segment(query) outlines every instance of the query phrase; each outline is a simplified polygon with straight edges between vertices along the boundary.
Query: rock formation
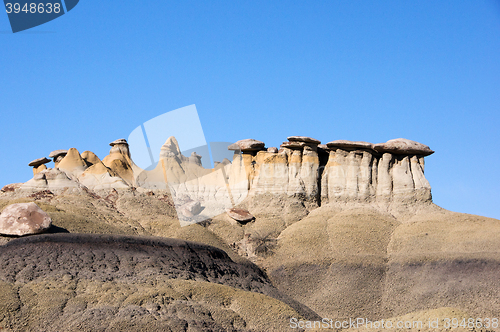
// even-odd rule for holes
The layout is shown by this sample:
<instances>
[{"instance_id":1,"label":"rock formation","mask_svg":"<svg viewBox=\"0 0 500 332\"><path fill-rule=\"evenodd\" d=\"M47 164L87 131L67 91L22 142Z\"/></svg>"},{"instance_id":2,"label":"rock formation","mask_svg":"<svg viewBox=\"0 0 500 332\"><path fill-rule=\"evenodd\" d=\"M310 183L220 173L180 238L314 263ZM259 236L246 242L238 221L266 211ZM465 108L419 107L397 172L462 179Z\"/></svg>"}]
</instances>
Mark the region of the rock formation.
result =
<instances>
[{"instance_id":1,"label":"rock formation","mask_svg":"<svg viewBox=\"0 0 500 332\"><path fill-rule=\"evenodd\" d=\"M4 209L0 215L0 234L21 236L24 235L41 233L50 228L52 222L50 217L39 207L34 203L18 203L9 205Z\"/></svg>"},{"instance_id":2,"label":"rock formation","mask_svg":"<svg viewBox=\"0 0 500 332\"><path fill-rule=\"evenodd\" d=\"M216 162L214 169L202 168L201 156L194 152L189 156L182 155L178 142L174 137L168 138L161 149L158 163L153 170L144 170L135 165L125 139L119 139L110 143L111 148L108 156L101 160L89 150L81 154L75 149L53 151L48 155L54 159L56 168L47 170L44 164L50 161L44 157L30 162L34 169L34 178L20 188L27 189L43 188L84 187L91 190L124 189L134 187L152 190L170 190L175 203L179 208L189 200L199 202L203 210L202 215L207 217L223 213L227 209L233 208L248 197L271 195L283 197L294 197L299 202L306 202L313 207L325 204L368 204L392 213L398 217L409 211L408 205L431 202L431 188L424 175L424 157L434 153L429 147L420 143L401 138L378 144L357 141L337 140L324 144L314 138L302 136L291 136L278 148L266 148L264 142L253 139L243 139L227 147L235 152L232 162L226 159L222 163ZM178 211L185 216L183 208Z\"/></svg>"}]
</instances>

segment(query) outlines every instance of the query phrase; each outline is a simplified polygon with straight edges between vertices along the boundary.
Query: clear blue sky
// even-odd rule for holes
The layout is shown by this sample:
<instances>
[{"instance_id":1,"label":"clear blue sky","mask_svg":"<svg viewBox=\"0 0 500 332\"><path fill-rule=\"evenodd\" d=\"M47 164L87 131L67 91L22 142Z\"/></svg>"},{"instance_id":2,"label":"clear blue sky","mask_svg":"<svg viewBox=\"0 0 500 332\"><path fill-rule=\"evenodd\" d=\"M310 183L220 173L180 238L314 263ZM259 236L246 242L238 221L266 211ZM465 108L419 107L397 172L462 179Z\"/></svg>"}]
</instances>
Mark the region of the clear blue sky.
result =
<instances>
[{"instance_id":1,"label":"clear blue sky","mask_svg":"<svg viewBox=\"0 0 500 332\"><path fill-rule=\"evenodd\" d=\"M0 185L28 180L33 176L30 161L57 149L75 147L81 152L92 149L102 159L109 151L108 142L127 136L138 125L162 113L196 103L207 141L234 141L245 138L260 139L270 146L279 146L290 134L311 136L325 142L337 139L362 140L376 143L402 137L428 144L436 153L426 159L426 175L432 186L435 203L450 210L500 218L500 155L498 151L500 120L500 3L495 1L153 1L82 1L70 12L52 22L12 35L6 14L0 14L0 86L1 142Z\"/></svg>"}]
</instances>

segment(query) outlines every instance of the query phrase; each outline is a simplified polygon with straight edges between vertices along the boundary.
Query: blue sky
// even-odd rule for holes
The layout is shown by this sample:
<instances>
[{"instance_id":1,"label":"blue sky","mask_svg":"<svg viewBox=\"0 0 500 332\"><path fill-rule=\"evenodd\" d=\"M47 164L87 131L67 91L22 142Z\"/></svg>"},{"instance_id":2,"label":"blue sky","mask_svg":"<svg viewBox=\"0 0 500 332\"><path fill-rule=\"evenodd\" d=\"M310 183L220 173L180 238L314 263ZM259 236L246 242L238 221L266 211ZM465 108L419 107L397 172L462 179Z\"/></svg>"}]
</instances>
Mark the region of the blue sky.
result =
<instances>
[{"instance_id":1,"label":"blue sky","mask_svg":"<svg viewBox=\"0 0 500 332\"><path fill-rule=\"evenodd\" d=\"M165 112L196 103L207 142L234 141L245 138L260 139L268 146L277 146L292 134L310 136L325 142L338 139L361 140L377 143L402 136L428 145L437 152L426 159L426 176L431 184L435 203L450 210L499 218L500 155L498 151L500 119L500 3L496 1L184 1L82 1L72 11L55 20L24 32L12 34L6 14L0 15L0 111L2 123L0 152L4 160L0 165L0 185L29 180L32 176L30 161L56 149L74 147L81 151L92 150L102 159L109 151L108 143L118 138L127 137L132 130L146 121Z\"/></svg>"}]
</instances>

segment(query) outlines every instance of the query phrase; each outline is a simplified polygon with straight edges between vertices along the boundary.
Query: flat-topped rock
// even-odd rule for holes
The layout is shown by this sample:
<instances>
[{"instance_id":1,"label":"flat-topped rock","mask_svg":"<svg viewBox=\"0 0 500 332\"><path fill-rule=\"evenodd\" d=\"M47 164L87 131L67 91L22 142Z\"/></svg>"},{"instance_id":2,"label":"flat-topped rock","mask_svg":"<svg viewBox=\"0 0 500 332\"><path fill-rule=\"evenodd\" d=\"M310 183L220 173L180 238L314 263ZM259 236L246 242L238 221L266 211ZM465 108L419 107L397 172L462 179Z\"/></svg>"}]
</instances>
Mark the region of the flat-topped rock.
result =
<instances>
[{"instance_id":1,"label":"flat-topped rock","mask_svg":"<svg viewBox=\"0 0 500 332\"><path fill-rule=\"evenodd\" d=\"M322 142L318 140L310 137L302 136L290 136L286 138L291 142L300 142L316 144L320 144Z\"/></svg>"},{"instance_id":2,"label":"flat-topped rock","mask_svg":"<svg viewBox=\"0 0 500 332\"><path fill-rule=\"evenodd\" d=\"M335 140L327 143L327 147L332 148L348 148L353 149L351 148L367 149L371 149L373 148L373 144L368 142L360 141L339 140Z\"/></svg>"},{"instance_id":3,"label":"flat-topped rock","mask_svg":"<svg viewBox=\"0 0 500 332\"><path fill-rule=\"evenodd\" d=\"M39 158L32 161L27 165L34 167L37 167L41 165L45 164L49 162L51 162L51 160L45 157L41 158Z\"/></svg>"},{"instance_id":4,"label":"flat-topped rock","mask_svg":"<svg viewBox=\"0 0 500 332\"><path fill-rule=\"evenodd\" d=\"M122 139L118 139L108 144L111 146L112 146L119 144L126 144L128 145L127 141L125 140L127 139L120 138Z\"/></svg>"},{"instance_id":5,"label":"flat-topped rock","mask_svg":"<svg viewBox=\"0 0 500 332\"><path fill-rule=\"evenodd\" d=\"M52 222L50 217L39 207L35 203L32 202L28 203L18 203L9 205L4 209L0 215L0 234L21 236L31 234L38 234L50 228Z\"/></svg>"},{"instance_id":6,"label":"flat-topped rock","mask_svg":"<svg viewBox=\"0 0 500 332\"><path fill-rule=\"evenodd\" d=\"M49 154L49 158L57 159L57 157L62 156L67 154L68 150L64 149L58 149L60 150L55 150L53 151Z\"/></svg>"},{"instance_id":7,"label":"flat-topped rock","mask_svg":"<svg viewBox=\"0 0 500 332\"><path fill-rule=\"evenodd\" d=\"M382 153L386 152L394 154L398 154L419 155L426 156L430 155L434 153L428 146L418 142L402 138L390 140L385 143L381 143L373 145L373 148L377 151Z\"/></svg>"},{"instance_id":8,"label":"flat-topped rock","mask_svg":"<svg viewBox=\"0 0 500 332\"><path fill-rule=\"evenodd\" d=\"M239 222L245 223L250 221L254 219L255 217L247 210L239 208L233 208L229 209L225 209L228 216L235 220Z\"/></svg>"},{"instance_id":9,"label":"flat-topped rock","mask_svg":"<svg viewBox=\"0 0 500 332\"><path fill-rule=\"evenodd\" d=\"M253 139L243 139L245 140L240 140L228 146L228 150L240 150L243 152L259 151L265 148L265 144L264 142Z\"/></svg>"},{"instance_id":10,"label":"flat-topped rock","mask_svg":"<svg viewBox=\"0 0 500 332\"><path fill-rule=\"evenodd\" d=\"M289 142L283 142L280 146L280 148L299 149L303 149L306 145L306 143L304 142L295 141L291 141Z\"/></svg>"}]
</instances>

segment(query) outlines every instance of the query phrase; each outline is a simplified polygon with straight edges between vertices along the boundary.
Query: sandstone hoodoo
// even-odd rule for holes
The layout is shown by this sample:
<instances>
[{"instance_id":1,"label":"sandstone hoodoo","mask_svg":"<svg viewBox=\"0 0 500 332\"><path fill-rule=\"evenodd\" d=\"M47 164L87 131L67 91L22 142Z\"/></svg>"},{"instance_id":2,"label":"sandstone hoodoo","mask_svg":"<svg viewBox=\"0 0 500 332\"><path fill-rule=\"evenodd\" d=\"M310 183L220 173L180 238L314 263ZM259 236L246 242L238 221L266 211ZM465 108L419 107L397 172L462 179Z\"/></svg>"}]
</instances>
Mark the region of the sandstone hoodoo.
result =
<instances>
[{"instance_id":1,"label":"sandstone hoodoo","mask_svg":"<svg viewBox=\"0 0 500 332\"><path fill-rule=\"evenodd\" d=\"M58 163L64 158L68 151L69 150L60 149L59 150L55 150L51 152L50 151L49 158L52 158L57 168Z\"/></svg>"},{"instance_id":2,"label":"sandstone hoodoo","mask_svg":"<svg viewBox=\"0 0 500 332\"><path fill-rule=\"evenodd\" d=\"M23 235L36 234L41 233L50 228L52 222L50 217L37 205L31 202L32 203L18 203L9 205L0 213L0 234L21 236Z\"/></svg>"},{"instance_id":3,"label":"sandstone hoodoo","mask_svg":"<svg viewBox=\"0 0 500 332\"><path fill-rule=\"evenodd\" d=\"M234 153L232 160L224 159L213 168L203 168L198 153L184 156L177 140L170 136L159 152L159 162L145 170L135 165L124 139L112 142L110 153L102 161L92 152L66 151L58 167L41 170L25 183L5 186L0 192L0 209L7 206L0 216L11 221L0 225L0 234L30 234L50 226L41 218L43 227L20 232L19 215L10 219L9 205L32 201L53 217L53 232L102 233L98 236L49 234L14 239L12 235L0 237L0 249L5 257L0 260L0 326L14 331L37 330L102 330L111 323L116 330L136 330L140 319L142 330L197 330L201 325L205 330L284 331L289 329L290 317L318 318L372 317L379 320L394 317L431 317L435 313L451 313L458 307L463 317L495 317L500 311L499 251L500 222L494 219L445 211L433 203L430 186L424 175L424 159L433 152L428 146L403 138L379 144L356 141L338 140L323 144L310 137L290 136L280 149L266 148L263 142L252 139L242 140L229 147ZM217 248L159 240L149 236L176 238L207 244ZM256 298L256 292L265 288L254 279L260 275L270 279L265 298ZM228 264L255 271L250 274L227 270ZM246 294L230 288L240 285ZM435 279L446 287L435 287ZM178 328L171 325L179 320Z\"/></svg>"},{"instance_id":4,"label":"sandstone hoodoo","mask_svg":"<svg viewBox=\"0 0 500 332\"><path fill-rule=\"evenodd\" d=\"M243 139L245 140L240 140L233 144L228 147L229 150L235 150L235 151L239 150L243 152L250 152L259 151L265 148L265 143L254 139Z\"/></svg>"},{"instance_id":5,"label":"sandstone hoodoo","mask_svg":"<svg viewBox=\"0 0 500 332\"><path fill-rule=\"evenodd\" d=\"M45 157L41 158L39 158L34 160L29 163L29 166L32 166L34 175L35 175L41 171L46 169L48 168L44 165L47 163L51 161L51 160Z\"/></svg>"}]
</instances>

